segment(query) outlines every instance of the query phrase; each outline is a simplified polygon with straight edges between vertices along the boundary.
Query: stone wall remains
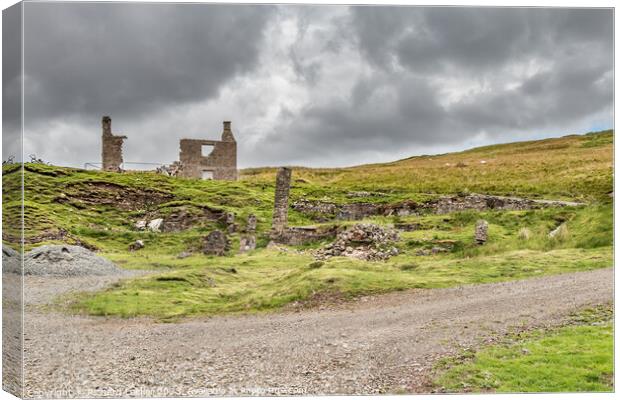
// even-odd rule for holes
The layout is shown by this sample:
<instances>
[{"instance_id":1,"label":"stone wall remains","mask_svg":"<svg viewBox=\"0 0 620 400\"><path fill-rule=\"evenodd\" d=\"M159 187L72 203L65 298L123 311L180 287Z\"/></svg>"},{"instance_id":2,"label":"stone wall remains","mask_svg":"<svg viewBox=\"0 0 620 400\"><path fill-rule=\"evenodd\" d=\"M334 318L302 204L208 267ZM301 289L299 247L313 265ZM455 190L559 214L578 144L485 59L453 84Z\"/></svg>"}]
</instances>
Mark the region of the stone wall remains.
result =
<instances>
[{"instance_id":1,"label":"stone wall remains","mask_svg":"<svg viewBox=\"0 0 620 400\"><path fill-rule=\"evenodd\" d=\"M231 121L225 121L222 136L220 141L213 140L191 139L181 139L180 144L180 162L184 168L179 172L179 176L202 179L205 174L212 174L211 178L215 180L235 180L238 178L237 163L237 144L231 129ZM203 155L203 146L212 146L213 149L209 155Z\"/></svg>"}]
</instances>

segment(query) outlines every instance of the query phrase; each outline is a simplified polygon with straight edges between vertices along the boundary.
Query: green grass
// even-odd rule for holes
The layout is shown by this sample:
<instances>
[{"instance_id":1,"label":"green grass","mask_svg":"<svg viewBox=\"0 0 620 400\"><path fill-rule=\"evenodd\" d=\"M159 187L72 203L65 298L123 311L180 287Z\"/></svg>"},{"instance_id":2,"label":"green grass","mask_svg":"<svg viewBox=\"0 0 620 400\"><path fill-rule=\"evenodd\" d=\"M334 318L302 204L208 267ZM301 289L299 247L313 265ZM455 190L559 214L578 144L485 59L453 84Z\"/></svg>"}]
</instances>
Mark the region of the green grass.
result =
<instances>
[{"instance_id":1,"label":"green grass","mask_svg":"<svg viewBox=\"0 0 620 400\"><path fill-rule=\"evenodd\" d=\"M365 221L383 225L406 222L422 224L422 230L401 233L400 255L385 262L365 262L335 257L319 267L309 254L297 254L325 243L316 242L287 253L266 249L273 207L275 172L270 168L242 170L240 181L230 182L172 178L148 172L109 173L35 164L24 164L25 197L24 202L25 250L47 243L73 243L92 247L125 269L155 270L158 274L125 282L103 292L79 296L71 305L74 311L100 315L134 316L145 315L163 319L237 312L274 310L294 301L310 299L319 292L337 292L344 297L421 287L442 287L470 283L481 283L612 266L613 227L612 178L613 132L607 132L485 147L463 152L433 156L421 156L389 163L338 169L294 168L290 202L301 199L319 199L336 203L367 202L396 203L406 200L423 201L442 195L469 192L584 201L586 206L507 212L463 212L446 215L371 217ZM233 212L241 230L251 212L258 217L257 237L258 249L247 255L236 255L240 234L230 235L234 248L226 257L214 258L199 254L203 237L212 230L225 228L223 221L209 218L181 232L155 233L136 231L132 226L138 219L167 218L173 213L200 215L205 212ZM3 166L4 241L10 244L18 238L21 209L19 165ZM483 247L473 244L474 223L481 217L489 221L489 241ZM291 210L289 217L290 226L315 224L311 217ZM451 242L451 251L430 256L415 255L421 250L428 249ZM563 222L566 226L563 236L551 240L547 233ZM128 245L139 238L147 247L134 253L128 251ZM348 195L355 191L371 192L373 196L360 198ZM178 253L193 250L194 256L178 260ZM355 223L339 221L342 226Z\"/></svg>"},{"instance_id":2,"label":"green grass","mask_svg":"<svg viewBox=\"0 0 620 400\"><path fill-rule=\"evenodd\" d=\"M601 310L588 310L587 315L576 321L582 325L564 327L551 331L537 331L524 334L521 338L505 344L489 346L473 354L463 357L466 361L458 362L437 378L435 384L449 392L484 392L489 391L501 393L508 392L609 392L613 390L613 330L612 311L610 307L603 311L605 318L592 318L601 315ZM450 360L442 363L449 365L456 361Z\"/></svg>"},{"instance_id":3,"label":"green grass","mask_svg":"<svg viewBox=\"0 0 620 400\"><path fill-rule=\"evenodd\" d=\"M172 318L273 310L295 301L308 299L321 292L337 293L347 299L358 295L416 288L446 287L464 284L494 282L606 267L611 265L613 257L610 246L593 249L559 249L548 251L524 250L467 258L459 258L455 256L414 257L401 255L384 262L371 263L342 257L333 258L321 265L314 264L311 256L286 253L264 249L248 255L222 258L209 258L195 256L180 260L167 256L141 258L137 256L109 257L124 267L152 266L164 270L154 275L127 281L95 294L80 295L71 305L74 311L98 315L115 315L125 317L144 315L164 320Z\"/></svg>"}]
</instances>

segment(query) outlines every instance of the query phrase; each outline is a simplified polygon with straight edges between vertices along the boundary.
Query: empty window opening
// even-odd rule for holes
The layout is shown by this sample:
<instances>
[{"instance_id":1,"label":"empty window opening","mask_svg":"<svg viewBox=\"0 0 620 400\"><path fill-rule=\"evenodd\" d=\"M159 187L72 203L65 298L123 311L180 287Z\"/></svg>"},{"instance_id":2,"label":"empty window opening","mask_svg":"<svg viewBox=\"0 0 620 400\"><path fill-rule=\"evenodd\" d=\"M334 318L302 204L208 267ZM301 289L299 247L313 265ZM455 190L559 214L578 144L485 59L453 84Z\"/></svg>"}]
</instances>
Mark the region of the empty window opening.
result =
<instances>
[{"instance_id":1,"label":"empty window opening","mask_svg":"<svg viewBox=\"0 0 620 400\"><path fill-rule=\"evenodd\" d=\"M214 148L214 145L203 145L201 146L201 150L202 156L204 156L205 157L210 155Z\"/></svg>"},{"instance_id":2,"label":"empty window opening","mask_svg":"<svg viewBox=\"0 0 620 400\"><path fill-rule=\"evenodd\" d=\"M213 171L208 171L204 170L206 171L202 171L202 179L205 180L212 180L213 178Z\"/></svg>"}]
</instances>

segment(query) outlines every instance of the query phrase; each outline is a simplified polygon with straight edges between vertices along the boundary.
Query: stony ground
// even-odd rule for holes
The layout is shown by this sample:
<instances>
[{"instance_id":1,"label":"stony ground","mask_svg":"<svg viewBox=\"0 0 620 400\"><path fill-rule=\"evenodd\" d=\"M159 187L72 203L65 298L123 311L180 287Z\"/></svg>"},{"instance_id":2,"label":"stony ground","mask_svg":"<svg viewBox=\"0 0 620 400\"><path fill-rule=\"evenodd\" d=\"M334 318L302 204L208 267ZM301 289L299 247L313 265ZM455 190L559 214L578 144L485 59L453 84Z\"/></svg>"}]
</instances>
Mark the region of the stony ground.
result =
<instances>
[{"instance_id":1,"label":"stony ground","mask_svg":"<svg viewBox=\"0 0 620 400\"><path fill-rule=\"evenodd\" d=\"M219 317L165 324L143 319L124 320L64 315L52 312L40 306L62 291L95 288L110 283L110 278L83 277L59 278L25 277L27 309L25 327L26 397L200 396L232 394L266 395L271 394L352 394L421 392L428 391L430 368L437 359L461 349L490 341L509 330L559 324L570 313L586 306L611 302L613 298L613 269L603 269L506 283L479 285L447 289L417 290L363 298L358 301L308 310L289 310L283 313L248 316Z\"/></svg>"}]
</instances>

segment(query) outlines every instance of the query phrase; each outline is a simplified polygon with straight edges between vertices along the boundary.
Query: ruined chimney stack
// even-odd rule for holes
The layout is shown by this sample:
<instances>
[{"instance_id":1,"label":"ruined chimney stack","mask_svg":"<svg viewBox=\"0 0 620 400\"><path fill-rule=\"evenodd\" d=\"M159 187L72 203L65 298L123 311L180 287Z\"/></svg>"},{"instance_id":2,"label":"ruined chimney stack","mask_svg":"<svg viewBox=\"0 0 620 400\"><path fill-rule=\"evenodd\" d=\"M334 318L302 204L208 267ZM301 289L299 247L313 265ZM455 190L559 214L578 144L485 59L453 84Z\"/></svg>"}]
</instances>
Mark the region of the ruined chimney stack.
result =
<instances>
[{"instance_id":1,"label":"ruined chimney stack","mask_svg":"<svg viewBox=\"0 0 620 400\"><path fill-rule=\"evenodd\" d=\"M231 121L223 121L223 131L221 139L223 141L234 142L235 140L234 136L231 129Z\"/></svg>"},{"instance_id":2,"label":"ruined chimney stack","mask_svg":"<svg viewBox=\"0 0 620 400\"><path fill-rule=\"evenodd\" d=\"M102 132L103 136L112 136L111 125L111 118L108 116L103 116L102 119Z\"/></svg>"},{"instance_id":3,"label":"ruined chimney stack","mask_svg":"<svg viewBox=\"0 0 620 400\"><path fill-rule=\"evenodd\" d=\"M121 171L121 167L123 163L122 150L123 141L127 136L116 136L112 134L111 125L111 118L108 116L102 116L102 169L105 171L112 171L116 172Z\"/></svg>"},{"instance_id":4,"label":"ruined chimney stack","mask_svg":"<svg viewBox=\"0 0 620 400\"><path fill-rule=\"evenodd\" d=\"M280 235L287 229L289 195L290 189L291 174L292 172L290 168L282 167L278 169L276 179L275 195L274 210L272 222L272 229L275 234Z\"/></svg>"}]
</instances>

